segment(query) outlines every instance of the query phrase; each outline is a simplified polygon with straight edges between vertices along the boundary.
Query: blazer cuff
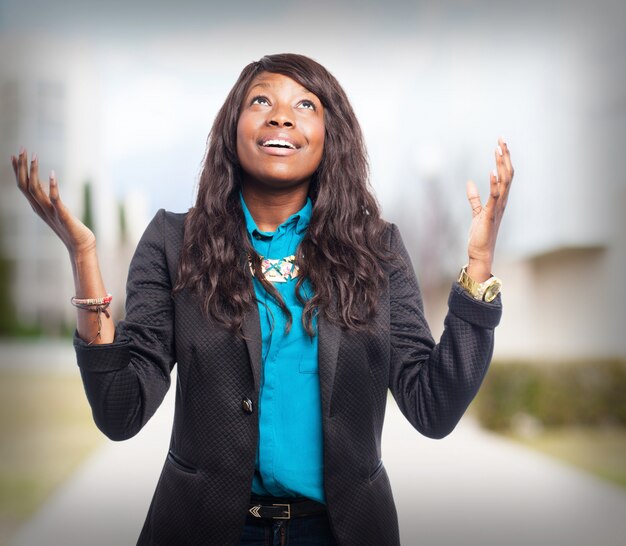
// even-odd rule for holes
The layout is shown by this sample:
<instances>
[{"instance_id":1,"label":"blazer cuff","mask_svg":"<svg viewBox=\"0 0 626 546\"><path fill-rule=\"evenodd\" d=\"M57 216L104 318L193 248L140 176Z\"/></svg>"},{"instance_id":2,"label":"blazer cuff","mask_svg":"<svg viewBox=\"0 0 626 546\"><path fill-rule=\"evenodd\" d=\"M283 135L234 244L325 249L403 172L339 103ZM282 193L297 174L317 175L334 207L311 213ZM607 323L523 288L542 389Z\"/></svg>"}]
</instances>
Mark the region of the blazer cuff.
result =
<instances>
[{"instance_id":1,"label":"blazer cuff","mask_svg":"<svg viewBox=\"0 0 626 546\"><path fill-rule=\"evenodd\" d=\"M113 342L108 344L89 345L79 337L77 330L75 330L74 335L73 342L76 353L77 361L78 366L83 370L89 372L108 372L118 370L126 367L130 360L130 340L117 337L117 331Z\"/></svg>"},{"instance_id":2,"label":"blazer cuff","mask_svg":"<svg viewBox=\"0 0 626 546\"><path fill-rule=\"evenodd\" d=\"M451 291L448 302L449 310L456 316L462 320L479 327L489 329L494 329L500 322L502 311L501 295L499 294L493 301L489 303L477 300L467 293L463 287L458 282L454 282Z\"/></svg>"}]
</instances>

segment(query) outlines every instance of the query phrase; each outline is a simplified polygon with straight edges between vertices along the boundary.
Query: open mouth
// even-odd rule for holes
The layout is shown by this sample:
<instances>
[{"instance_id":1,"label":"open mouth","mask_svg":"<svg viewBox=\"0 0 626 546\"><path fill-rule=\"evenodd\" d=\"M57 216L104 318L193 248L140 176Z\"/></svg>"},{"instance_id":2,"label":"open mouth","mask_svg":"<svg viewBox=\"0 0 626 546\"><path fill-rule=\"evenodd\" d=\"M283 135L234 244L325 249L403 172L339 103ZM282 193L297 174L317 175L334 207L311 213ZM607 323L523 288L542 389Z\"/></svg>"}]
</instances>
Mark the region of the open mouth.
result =
<instances>
[{"instance_id":1,"label":"open mouth","mask_svg":"<svg viewBox=\"0 0 626 546\"><path fill-rule=\"evenodd\" d=\"M261 147L273 148L294 149L292 150L298 149L293 143L283 139L269 139L262 142Z\"/></svg>"}]
</instances>

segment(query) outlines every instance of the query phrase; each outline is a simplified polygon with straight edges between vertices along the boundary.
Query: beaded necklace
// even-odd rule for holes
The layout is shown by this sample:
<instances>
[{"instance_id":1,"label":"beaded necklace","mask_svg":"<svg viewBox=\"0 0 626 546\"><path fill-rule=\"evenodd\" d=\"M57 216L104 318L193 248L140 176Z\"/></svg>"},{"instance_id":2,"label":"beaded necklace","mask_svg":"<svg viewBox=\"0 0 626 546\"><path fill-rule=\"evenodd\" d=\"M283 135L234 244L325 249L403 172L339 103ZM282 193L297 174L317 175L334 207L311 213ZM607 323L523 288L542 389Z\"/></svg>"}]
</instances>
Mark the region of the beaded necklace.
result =
<instances>
[{"instance_id":1,"label":"beaded necklace","mask_svg":"<svg viewBox=\"0 0 626 546\"><path fill-rule=\"evenodd\" d=\"M291 255L286 257L278 259L269 259L261 256L261 272L269 282L277 283L280 282L286 282L297 277L299 273L299 269L295 262L295 255ZM254 275L250 258L249 259L249 265L253 275Z\"/></svg>"}]
</instances>

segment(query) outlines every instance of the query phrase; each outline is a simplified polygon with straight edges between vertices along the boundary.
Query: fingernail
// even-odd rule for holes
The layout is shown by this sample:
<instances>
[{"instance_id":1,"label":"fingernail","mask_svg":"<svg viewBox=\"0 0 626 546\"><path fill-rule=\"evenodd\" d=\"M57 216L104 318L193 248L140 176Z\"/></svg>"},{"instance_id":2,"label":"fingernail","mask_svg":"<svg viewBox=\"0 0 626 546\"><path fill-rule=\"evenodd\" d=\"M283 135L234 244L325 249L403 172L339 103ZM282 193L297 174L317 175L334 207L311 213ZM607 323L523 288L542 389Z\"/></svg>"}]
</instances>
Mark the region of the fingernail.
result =
<instances>
[{"instance_id":1,"label":"fingernail","mask_svg":"<svg viewBox=\"0 0 626 546\"><path fill-rule=\"evenodd\" d=\"M492 175L496 178L497 178L497 173L496 169L493 169L491 172Z\"/></svg>"},{"instance_id":2,"label":"fingernail","mask_svg":"<svg viewBox=\"0 0 626 546\"><path fill-rule=\"evenodd\" d=\"M19 156L20 154L20 156L24 154L25 150L23 146L20 146Z\"/></svg>"},{"instance_id":3,"label":"fingernail","mask_svg":"<svg viewBox=\"0 0 626 546\"><path fill-rule=\"evenodd\" d=\"M503 154L503 151L500 145L497 146L497 151L500 156L504 155Z\"/></svg>"},{"instance_id":4,"label":"fingernail","mask_svg":"<svg viewBox=\"0 0 626 546\"><path fill-rule=\"evenodd\" d=\"M35 152L32 157L31 161L34 163L37 161L37 155Z\"/></svg>"},{"instance_id":5,"label":"fingernail","mask_svg":"<svg viewBox=\"0 0 626 546\"><path fill-rule=\"evenodd\" d=\"M56 171L52 170L50 172L50 179L54 180L56 179L55 172Z\"/></svg>"}]
</instances>

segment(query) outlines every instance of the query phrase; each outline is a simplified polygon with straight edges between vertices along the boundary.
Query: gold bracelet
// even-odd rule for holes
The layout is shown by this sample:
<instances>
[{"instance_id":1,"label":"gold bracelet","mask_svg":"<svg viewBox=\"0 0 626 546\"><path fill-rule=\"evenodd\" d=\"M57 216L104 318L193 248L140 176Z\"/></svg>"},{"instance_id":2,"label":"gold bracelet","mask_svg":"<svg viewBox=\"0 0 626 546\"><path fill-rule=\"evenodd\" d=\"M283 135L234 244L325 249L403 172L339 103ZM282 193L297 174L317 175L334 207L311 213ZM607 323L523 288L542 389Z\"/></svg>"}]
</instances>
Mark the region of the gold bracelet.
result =
<instances>
[{"instance_id":1,"label":"gold bracelet","mask_svg":"<svg viewBox=\"0 0 626 546\"><path fill-rule=\"evenodd\" d=\"M468 275L467 270L468 265L465 265L461 270L459 275L458 282L465 290L469 294L475 299L479 301L492 302L500 292L502 287L502 281L498 278L492 275L489 279L479 284Z\"/></svg>"}]
</instances>

